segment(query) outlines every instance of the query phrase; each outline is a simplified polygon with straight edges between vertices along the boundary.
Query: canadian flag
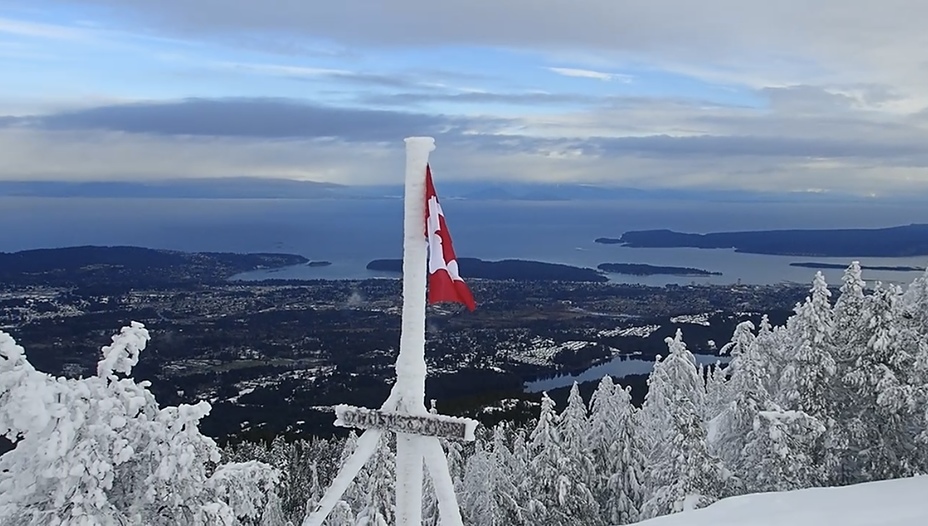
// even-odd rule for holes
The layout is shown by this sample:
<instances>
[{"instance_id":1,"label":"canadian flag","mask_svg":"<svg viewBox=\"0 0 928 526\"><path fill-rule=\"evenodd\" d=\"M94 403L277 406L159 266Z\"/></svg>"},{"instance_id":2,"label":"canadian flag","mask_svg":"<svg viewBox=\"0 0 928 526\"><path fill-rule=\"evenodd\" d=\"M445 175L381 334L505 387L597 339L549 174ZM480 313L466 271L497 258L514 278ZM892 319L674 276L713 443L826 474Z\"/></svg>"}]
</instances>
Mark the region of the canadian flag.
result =
<instances>
[{"instance_id":1,"label":"canadian flag","mask_svg":"<svg viewBox=\"0 0 928 526\"><path fill-rule=\"evenodd\" d=\"M429 250L428 303L453 302L462 303L472 312L476 307L476 303L471 292L459 274L458 267L450 235L432 180L430 166L426 164L426 226Z\"/></svg>"}]
</instances>

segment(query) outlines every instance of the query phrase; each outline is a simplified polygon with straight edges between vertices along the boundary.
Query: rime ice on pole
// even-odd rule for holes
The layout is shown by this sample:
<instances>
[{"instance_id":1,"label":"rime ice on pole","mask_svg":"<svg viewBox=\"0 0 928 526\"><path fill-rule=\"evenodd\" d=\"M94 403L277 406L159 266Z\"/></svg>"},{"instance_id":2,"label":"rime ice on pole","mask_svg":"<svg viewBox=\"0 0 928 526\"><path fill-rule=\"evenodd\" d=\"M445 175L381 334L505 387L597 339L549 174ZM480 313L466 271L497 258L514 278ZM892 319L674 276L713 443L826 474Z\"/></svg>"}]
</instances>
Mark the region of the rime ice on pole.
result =
<instances>
[{"instance_id":1,"label":"rime ice on pole","mask_svg":"<svg viewBox=\"0 0 928 526\"><path fill-rule=\"evenodd\" d=\"M390 395L379 411L342 405L336 408L336 425L365 428L354 451L345 462L332 484L314 510L303 522L303 526L320 526L336 505L362 467L372 456L383 431L396 432L396 525L401 526L421 525L422 520L422 490L424 467L428 468L438 501L442 524L446 526L460 526L462 521L445 455L436 436L453 434L466 440L473 440L476 421L429 414L424 404L426 368L424 354L428 275L427 271L428 251L425 220L426 216L427 175L429 154L435 147L431 137L411 137L406 139L403 282L403 304L400 349L396 364L397 379Z\"/></svg>"},{"instance_id":2,"label":"rime ice on pole","mask_svg":"<svg viewBox=\"0 0 928 526\"><path fill-rule=\"evenodd\" d=\"M426 189L424 176L431 151L435 150L434 139L430 137L411 137L406 139L406 156L404 224L403 301L400 352L396 363L397 379L396 388L398 397L406 405L405 409L414 414L426 414L424 399L426 364L424 359L427 269L425 265L427 258L427 242L424 235L425 199Z\"/></svg>"}]
</instances>

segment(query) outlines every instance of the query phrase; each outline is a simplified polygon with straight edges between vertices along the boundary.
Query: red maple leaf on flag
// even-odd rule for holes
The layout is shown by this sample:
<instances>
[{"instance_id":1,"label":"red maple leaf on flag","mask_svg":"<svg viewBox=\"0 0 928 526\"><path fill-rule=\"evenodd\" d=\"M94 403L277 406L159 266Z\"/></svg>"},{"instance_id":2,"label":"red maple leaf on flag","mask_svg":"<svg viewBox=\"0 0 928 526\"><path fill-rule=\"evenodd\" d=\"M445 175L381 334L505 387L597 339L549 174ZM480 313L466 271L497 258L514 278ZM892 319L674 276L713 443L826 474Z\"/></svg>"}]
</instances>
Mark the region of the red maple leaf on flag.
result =
<instances>
[{"instance_id":1,"label":"red maple leaf on flag","mask_svg":"<svg viewBox=\"0 0 928 526\"><path fill-rule=\"evenodd\" d=\"M466 284L460 276L451 238L432 180L430 166L426 165L426 231L429 249L428 268L429 272L428 281L428 303L453 302L464 304L471 312L476 309L476 303L471 292Z\"/></svg>"}]
</instances>

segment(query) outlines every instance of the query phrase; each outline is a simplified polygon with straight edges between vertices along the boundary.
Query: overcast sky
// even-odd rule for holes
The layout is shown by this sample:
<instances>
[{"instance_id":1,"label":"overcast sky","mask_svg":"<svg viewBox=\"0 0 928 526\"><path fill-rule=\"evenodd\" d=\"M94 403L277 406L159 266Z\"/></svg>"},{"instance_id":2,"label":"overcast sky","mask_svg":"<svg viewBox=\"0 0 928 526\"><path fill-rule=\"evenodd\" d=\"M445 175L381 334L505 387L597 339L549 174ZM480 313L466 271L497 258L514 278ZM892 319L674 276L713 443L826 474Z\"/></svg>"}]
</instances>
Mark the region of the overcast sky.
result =
<instances>
[{"instance_id":1,"label":"overcast sky","mask_svg":"<svg viewBox=\"0 0 928 526\"><path fill-rule=\"evenodd\" d=\"M174 177L267 176L352 184L401 182L404 136L435 135L438 148L431 156L436 176L448 179L594 183L642 187L682 187L851 192L878 195L928 191L928 2L921 0L336 0L164 0L131 2L124 0L0 0L0 179L131 180Z\"/></svg>"}]
</instances>

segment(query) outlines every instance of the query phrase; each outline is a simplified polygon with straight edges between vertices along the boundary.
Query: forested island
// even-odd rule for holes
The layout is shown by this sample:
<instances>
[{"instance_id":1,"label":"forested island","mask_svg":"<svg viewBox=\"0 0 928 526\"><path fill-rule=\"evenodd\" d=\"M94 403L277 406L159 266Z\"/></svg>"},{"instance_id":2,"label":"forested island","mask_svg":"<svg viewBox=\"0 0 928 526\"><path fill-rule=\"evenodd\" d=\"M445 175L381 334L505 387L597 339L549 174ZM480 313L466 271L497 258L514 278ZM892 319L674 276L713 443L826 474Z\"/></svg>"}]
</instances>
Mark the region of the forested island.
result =
<instances>
[{"instance_id":1,"label":"forested island","mask_svg":"<svg viewBox=\"0 0 928 526\"><path fill-rule=\"evenodd\" d=\"M534 261L520 260L485 261L477 258L458 258L459 271L463 278L477 278L499 280L546 281L605 282L609 279L596 269L576 267L568 265ZM391 272L402 272L402 259L378 259L370 262L367 266L368 270Z\"/></svg>"},{"instance_id":2,"label":"forested island","mask_svg":"<svg viewBox=\"0 0 928 526\"><path fill-rule=\"evenodd\" d=\"M842 270L848 267L847 265L834 263L810 262L792 262L789 266L814 269L829 269ZM861 265L861 269L865 270L880 271L915 272L921 272L925 271L925 267L907 266L875 266Z\"/></svg>"},{"instance_id":3,"label":"forested island","mask_svg":"<svg viewBox=\"0 0 928 526\"><path fill-rule=\"evenodd\" d=\"M264 253L248 254L199 252L193 253L125 246L81 246L61 248L28 250L12 253L0 252L0 281L10 285L29 283L53 286L72 286L76 283L113 287L128 286L146 286L183 283L200 284L221 282L235 274L254 270L276 268L307 263L308 259L302 256L290 254Z\"/></svg>"},{"instance_id":4,"label":"forested island","mask_svg":"<svg viewBox=\"0 0 928 526\"><path fill-rule=\"evenodd\" d=\"M866 229L800 229L709 233L705 234L683 233L665 229L626 232L619 238L599 238L594 241L603 244L617 244L633 248L682 248L733 249L737 252L772 255L827 257L906 257L928 255L928 224L912 224L898 227Z\"/></svg>"},{"instance_id":5,"label":"forested island","mask_svg":"<svg viewBox=\"0 0 928 526\"><path fill-rule=\"evenodd\" d=\"M641 276L660 275L683 276L689 277L692 276L721 276L721 272L714 272L696 268L668 266L658 266L646 264L630 263L602 263L597 268L605 272L619 274Z\"/></svg>"}]
</instances>

